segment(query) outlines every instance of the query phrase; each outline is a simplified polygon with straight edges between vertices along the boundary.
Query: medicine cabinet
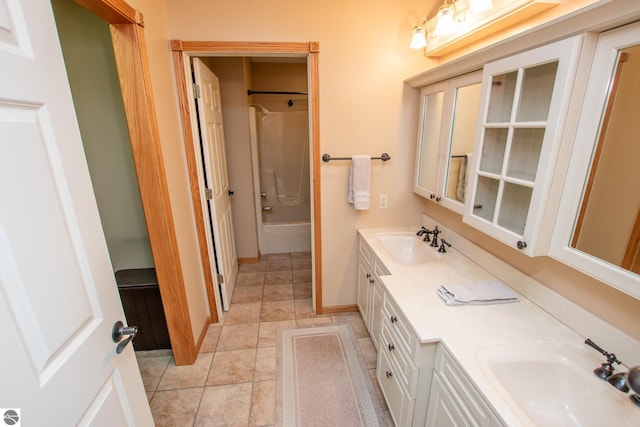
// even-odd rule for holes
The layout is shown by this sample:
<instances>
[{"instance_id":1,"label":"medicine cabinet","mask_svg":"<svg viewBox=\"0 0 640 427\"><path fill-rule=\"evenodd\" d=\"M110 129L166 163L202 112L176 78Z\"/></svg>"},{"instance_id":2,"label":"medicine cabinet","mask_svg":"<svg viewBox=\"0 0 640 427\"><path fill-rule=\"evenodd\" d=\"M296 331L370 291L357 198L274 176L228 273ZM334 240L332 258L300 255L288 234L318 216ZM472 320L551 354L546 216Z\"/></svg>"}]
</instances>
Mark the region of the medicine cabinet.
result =
<instances>
[{"instance_id":1,"label":"medicine cabinet","mask_svg":"<svg viewBox=\"0 0 640 427\"><path fill-rule=\"evenodd\" d=\"M462 215L468 178L467 172L473 146L480 98L480 90L481 72L475 72L422 88L420 95L420 115L413 191Z\"/></svg>"},{"instance_id":2,"label":"medicine cabinet","mask_svg":"<svg viewBox=\"0 0 640 427\"><path fill-rule=\"evenodd\" d=\"M638 164L640 149L637 139L640 129L637 100L640 96L640 23L635 23L603 33L599 36L589 78L584 105L588 105L581 114L550 249L551 256L636 298L640 298L640 193L635 186L640 180Z\"/></svg>"},{"instance_id":3,"label":"medicine cabinet","mask_svg":"<svg viewBox=\"0 0 640 427\"><path fill-rule=\"evenodd\" d=\"M487 64L483 69L479 124L477 128L463 221L493 237L532 256L547 254L548 244L538 245L538 239L553 230L542 230L543 214L554 214L546 211L550 183L560 143L564 121L569 102L581 38L578 36L528 51Z\"/></svg>"}]
</instances>

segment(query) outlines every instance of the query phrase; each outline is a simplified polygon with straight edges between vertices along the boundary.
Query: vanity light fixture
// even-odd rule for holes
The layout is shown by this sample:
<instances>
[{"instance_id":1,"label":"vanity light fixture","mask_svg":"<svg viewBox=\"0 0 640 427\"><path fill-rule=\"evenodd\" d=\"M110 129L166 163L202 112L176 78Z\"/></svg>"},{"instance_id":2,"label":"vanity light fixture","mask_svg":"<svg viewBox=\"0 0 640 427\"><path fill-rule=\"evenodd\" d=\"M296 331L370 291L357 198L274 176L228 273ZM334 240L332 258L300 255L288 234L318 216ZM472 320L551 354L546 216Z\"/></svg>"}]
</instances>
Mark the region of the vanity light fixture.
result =
<instances>
[{"instance_id":1,"label":"vanity light fixture","mask_svg":"<svg viewBox=\"0 0 640 427\"><path fill-rule=\"evenodd\" d=\"M411 49L419 49L427 47L427 34L425 30L427 25L427 19L422 17L419 24L413 28L413 34L410 46Z\"/></svg>"},{"instance_id":2,"label":"vanity light fixture","mask_svg":"<svg viewBox=\"0 0 640 427\"><path fill-rule=\"evenodd\" d=\"M558 5L563 0L444 0L436 15L429 19L421 18L420 23L413 28L413 38L410 46L414 49L424 48L426 56L437 57L448 54L459 48L480 40L485 37L515 25L544 11ZM418 34L425 39L425 46L420 43Z\"/></svg>"},{"instance_id":3,"label":"vanity light fixture","mask_svg":"<svg viewBox=\"0 0 640 427\"><path fill-rule=\"evenodd\" d=\"M469 3L469 10L473 12L474 13L479 13L484 12L492 8L493 4L492 0L470 0Z\"/></svg>"},{"instance_id":4,"label":"vanity light fixture","mask_svg":"<svg viewBox=\"0 0 640 427\"><path fill-rule=\"evenodd\" d=\"M437 21L436 26L434 32L434 36L439 37L448 35L453 33L455 29L455 16L457 15L454 4L449 4L447 0L445 0L443 4L439 9L437 15Z\"/></svg>"}]
</instances>

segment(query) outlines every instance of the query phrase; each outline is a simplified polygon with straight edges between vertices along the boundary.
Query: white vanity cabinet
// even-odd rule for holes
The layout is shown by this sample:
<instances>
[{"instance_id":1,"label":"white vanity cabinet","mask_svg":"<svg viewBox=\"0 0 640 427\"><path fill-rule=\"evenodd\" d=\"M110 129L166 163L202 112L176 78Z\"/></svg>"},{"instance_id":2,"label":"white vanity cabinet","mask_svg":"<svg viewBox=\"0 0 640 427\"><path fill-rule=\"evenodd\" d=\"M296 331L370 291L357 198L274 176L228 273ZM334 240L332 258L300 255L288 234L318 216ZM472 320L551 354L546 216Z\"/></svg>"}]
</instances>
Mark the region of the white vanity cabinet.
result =
<instances>
[{"instance_id":1,"label":"white vanity cabinet","mask_svg":"<svg viewBox=\"0 0 640 427\"><path fill-rule=\"evenodd\" d=\"M363 319L376 349L379 349L379 340L381 329L380 310L383 298L383 292L379 277L389 273L364 241L360 240L359 259L359 267L357 293L357 305Z\"/></svg>"},{"instance_id":2,"label":"white vanity cabinet","mask_svg":"<svg viewBox=\"0 0 640 427\"><path fill-rule=\"evenodd\" d=\"M422 344L409 325L402 312L388 295L385 295L381 309L382 325L378 354L377 378L391 414L396 426L423 426L427 415L427 405L432 375L436 344Z\"/></svg>"},{"instance_id":3,"label":"white vanity cabinet","mask_svg":"<svg viewBox=\"0 0 640 427\"><path fill-rule=\"evenodd\" d=\"M546 205L573 85L582 37L578 36L512 56L484 65L480 106L481 115L476 135L473 162L463 220L483 232L531 256L545 255L549 244L537 244L550 238L552 227L542 228L544 214L553 215L553 212L546 212Z\"/></svg>"},{"instance_id":4,"label":"white vanity cabinet","mask_svg":"<svg viewBox=\"0 0 640 427\"><path fill-rule=\"evenodd\" d=\"M464 373L442 345L438 345L436 352L434 371L425 427L457 427L474 426L493 427L504 426L493 412L483 398L475 389Z\"/></svg>"}]
</instances>

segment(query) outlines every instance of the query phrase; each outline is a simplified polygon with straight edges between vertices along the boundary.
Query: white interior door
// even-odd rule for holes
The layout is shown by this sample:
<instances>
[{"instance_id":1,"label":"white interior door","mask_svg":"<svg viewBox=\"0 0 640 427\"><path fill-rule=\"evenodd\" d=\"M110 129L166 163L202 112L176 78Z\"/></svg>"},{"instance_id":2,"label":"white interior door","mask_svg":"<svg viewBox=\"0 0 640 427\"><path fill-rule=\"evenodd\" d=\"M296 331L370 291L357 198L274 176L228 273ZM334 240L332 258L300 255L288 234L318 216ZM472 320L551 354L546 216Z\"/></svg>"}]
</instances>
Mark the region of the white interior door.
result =
<instances>
[{"instance_id":1,"label":"white interior door","mask_svg":"<svg viewBox=\"0 0 640 427\"><path fill-rule=\"evenodd\" d=\"M0 407L18 409L24 425L48 425L149 426L153 423L134 353L130 345L118 356L111 336L113 323L124 318L90 180L56 30L51 5L47 0L0 0L0 162L0 317L2 350L0 354Z\"/></svg>"},{"instance_id":2,"label":"white interior door","mask_svg":"<svg viewBox=\"0 0 640 427\"><path fill-rule=\"evenodd\" d=\"M208 200L211 219L217 271L216 281L220 290L223 308L226 312L229 308L238 270L238 265L235 244L227 167L219 81L216 75L197 58L193 59L195 83L199 89L199 95L196 100L198 107L198 111L205 173L208 189L204 194Z\"/></svg>"}]
</instances>

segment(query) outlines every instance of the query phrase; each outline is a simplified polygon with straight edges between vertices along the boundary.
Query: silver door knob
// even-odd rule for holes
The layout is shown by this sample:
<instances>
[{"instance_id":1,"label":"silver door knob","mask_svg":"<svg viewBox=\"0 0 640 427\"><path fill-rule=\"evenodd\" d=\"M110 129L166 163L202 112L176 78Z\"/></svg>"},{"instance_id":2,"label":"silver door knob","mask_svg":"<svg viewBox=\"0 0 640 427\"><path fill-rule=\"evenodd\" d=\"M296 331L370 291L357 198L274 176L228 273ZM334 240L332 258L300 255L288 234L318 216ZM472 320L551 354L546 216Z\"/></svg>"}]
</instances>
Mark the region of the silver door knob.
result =
<instances>
[{"instance_id":1,"label":"silver door knob","mask_svg":"<svg viewBox=\"0 0 640 427\"><path fill-rule=\"evenodd\" d=\"M114 343L118 343L116 349L116 353L121 354L126 346L134 339L138 332L138 328L135 326L124 326L124 322L120 321L115 322L112 329L112 339ZM122 340L124 335L128 335L128 339Z\"/></svg>"}]
</instances>

